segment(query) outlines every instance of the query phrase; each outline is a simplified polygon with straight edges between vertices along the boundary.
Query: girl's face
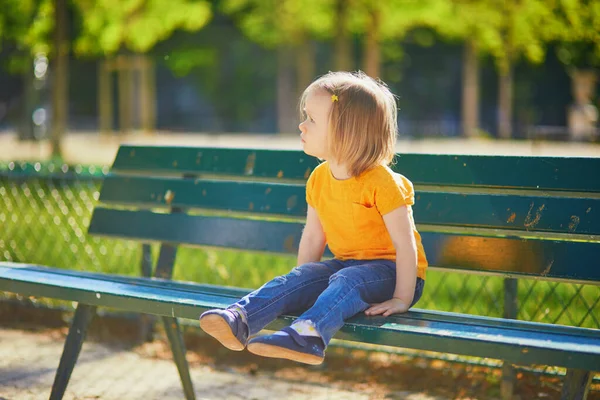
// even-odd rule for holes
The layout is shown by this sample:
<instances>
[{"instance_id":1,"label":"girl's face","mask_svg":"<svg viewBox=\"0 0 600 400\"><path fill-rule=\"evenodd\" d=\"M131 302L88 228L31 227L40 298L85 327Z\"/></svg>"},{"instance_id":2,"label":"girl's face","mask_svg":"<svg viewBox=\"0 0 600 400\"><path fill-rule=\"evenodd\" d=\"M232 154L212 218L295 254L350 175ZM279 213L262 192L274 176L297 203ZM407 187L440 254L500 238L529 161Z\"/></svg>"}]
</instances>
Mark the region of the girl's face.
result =
<instances>
[{"instance_id":1,"label":"girl's face","mask_svg":"<svg viewBox=\"0 0 600 400\"><path fill-rule=\"evenodd\" d=\"M327 142L327 136L329 128L329 117L332 105L331 95L324 91L316 89L309 92L305 100L305 110L306 119L298 125L301 132L301 138L304 152L309 155L326 160L328 159Z\"/></svg>"}]
</instances>

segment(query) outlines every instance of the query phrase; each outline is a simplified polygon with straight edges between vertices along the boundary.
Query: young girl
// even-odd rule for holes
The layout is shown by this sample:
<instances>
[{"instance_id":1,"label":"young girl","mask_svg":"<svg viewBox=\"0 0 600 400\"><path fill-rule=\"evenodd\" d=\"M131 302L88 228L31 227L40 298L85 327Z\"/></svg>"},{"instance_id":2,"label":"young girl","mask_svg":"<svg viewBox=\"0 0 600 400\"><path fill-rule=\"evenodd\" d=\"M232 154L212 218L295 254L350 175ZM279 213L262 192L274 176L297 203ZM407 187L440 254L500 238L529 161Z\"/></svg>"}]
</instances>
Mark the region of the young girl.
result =
<instances>
[{"instance_id":1,"label":"young girl","mask_svg":"<svg viewBox=\"0 0 600 400\"><path fill-rule=\"evenodd\" d=\"M334 72L317 79L304 91L300 107L305 119L299 126L304 152L325 161L311 173L306 185L307 217L299 247L297 267L286 275L277 277L225 309L207 311L200 316L201 328L231 350L242 351L247 345L249 352L266 357L283 358L314 365L322 363L325 349L333 336L344 324L345 320L360 312L370 316L403 313L418 301L422 294L427 263L420 237L415 227L411 206L415 203L412 182L388 168L394 157L397 125L397 110L394 96L385 85L361 73ZM303 312L293 324L273 334L247 340L279 316L296 311ZM332 260L321 261L326 243L334 256Z\"/></svg>"}]
</instances>

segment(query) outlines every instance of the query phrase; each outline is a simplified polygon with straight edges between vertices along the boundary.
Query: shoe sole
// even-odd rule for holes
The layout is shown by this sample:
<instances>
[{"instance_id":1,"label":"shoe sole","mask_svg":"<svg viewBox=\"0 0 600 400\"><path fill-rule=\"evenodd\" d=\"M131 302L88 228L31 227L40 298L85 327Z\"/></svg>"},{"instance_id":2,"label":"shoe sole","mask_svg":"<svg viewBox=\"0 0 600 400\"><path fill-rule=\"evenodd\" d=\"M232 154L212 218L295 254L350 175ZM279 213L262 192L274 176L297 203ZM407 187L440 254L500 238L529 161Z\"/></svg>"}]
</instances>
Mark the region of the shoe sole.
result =
<instances>
[{"instance_id":1,"label":"shoe sole","mask_svg":"<svg viewBox=\"0 0 600 400\"><path fill-rule=\"evenodd\" d=\"M202 330L219 341L222 345L231 350L236 351L242 351L245 347L236 337L233 333L228 323L221 317L217 315L208 315L203 317L199 320Z\"/></svg>"},{"instance_id":2,"label":"shoe sole","mask_svg":"<svg viewBox=\"0 0 600 400\"><path fill-rule=\"evenodd\" d=\"M272 358L281 358L311 365L318 365L322 364L324 359L323 357L299 352L282 347L272 345L263 343L249 343L248 348L249 352L260 356Z\"/></svg>"}]
</instances>

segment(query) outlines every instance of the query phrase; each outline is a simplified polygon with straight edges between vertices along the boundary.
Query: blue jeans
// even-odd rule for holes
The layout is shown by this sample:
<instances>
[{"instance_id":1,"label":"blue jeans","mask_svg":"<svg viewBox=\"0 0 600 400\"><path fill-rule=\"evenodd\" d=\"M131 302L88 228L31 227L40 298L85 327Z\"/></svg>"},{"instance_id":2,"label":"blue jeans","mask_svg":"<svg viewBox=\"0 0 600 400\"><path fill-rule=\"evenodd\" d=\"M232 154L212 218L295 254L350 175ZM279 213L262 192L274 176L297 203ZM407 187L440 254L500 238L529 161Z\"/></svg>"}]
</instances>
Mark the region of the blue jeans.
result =
<instances>
[{"instance_id":1,"label":"blue jeans","mask_svg":"<svg viewBox=\"0 0 600 400\"><path fill-rule=\"evenodd\" d=\"M258 289L250 293L234 304L240 307L246 315L250 335L256 334L280 315L295 312L303 312L298 320L311 320L326 346L334 335L344 324L345 320L369 308L370 304L383 302L392 299L396 284L396 263L390 260L342 260L333 259L321 262L308 263L295 268L285 275L276 277ZM417 277L415 292L411 306L415 304L421 297L425 281Z\"/></svg>"}]
</instances>

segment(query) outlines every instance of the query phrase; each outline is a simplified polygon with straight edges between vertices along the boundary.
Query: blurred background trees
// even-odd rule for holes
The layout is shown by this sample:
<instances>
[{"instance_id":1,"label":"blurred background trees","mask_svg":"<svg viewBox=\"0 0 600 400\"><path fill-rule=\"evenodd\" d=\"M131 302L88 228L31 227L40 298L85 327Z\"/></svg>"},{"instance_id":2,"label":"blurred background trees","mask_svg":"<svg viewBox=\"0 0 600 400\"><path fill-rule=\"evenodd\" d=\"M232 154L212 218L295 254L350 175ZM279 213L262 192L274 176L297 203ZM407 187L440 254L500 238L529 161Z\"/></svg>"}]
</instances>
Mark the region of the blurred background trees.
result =
<instances>
[{"instance_id":1,"label":"blurred background trees","mask_svg":"<svg viewBox=\"0 0 600 400\"><path fill-rule=\"evenodd\" d=\"M23 139L50 138L57 155L60 150L60 136L67 130L87 130L221 132L296 132L296 106L299 94L313 78L330 70L358 70L386 81L399 96L401 135L494 136L501 138L524 138L536 133L560 132L559 138L591 139L597 130L596 69L600 63L600 0L370 0L0 0L0 127L18 128Z\"/></svg>"}]
</instances>

